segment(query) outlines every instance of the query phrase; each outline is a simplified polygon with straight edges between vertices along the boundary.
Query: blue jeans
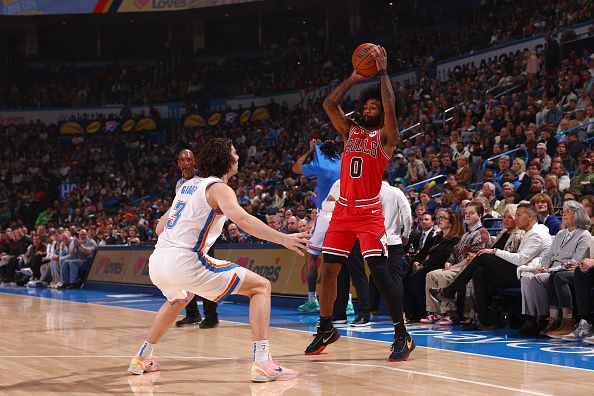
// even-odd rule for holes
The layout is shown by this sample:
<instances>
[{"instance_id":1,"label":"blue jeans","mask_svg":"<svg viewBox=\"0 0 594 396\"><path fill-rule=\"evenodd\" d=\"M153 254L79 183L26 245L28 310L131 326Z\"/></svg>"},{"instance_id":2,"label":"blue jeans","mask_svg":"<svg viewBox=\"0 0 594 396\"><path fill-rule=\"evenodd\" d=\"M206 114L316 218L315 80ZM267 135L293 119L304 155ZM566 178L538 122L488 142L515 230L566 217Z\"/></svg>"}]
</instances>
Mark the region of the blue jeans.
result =
<instances>
[{"instance_id":1,"label":"blue jeans","mask_svg":"<svg viewBox=\"0 0 594 396\"><path fill-rule=\"evenodd\" d=\"M86 271L90 264L88 260L78 259L73 259L69 260L64 260L61 265L61 280L63 284L73 284L78 283L79 279L79 275L81 271Z\"/></svg>"}]
</instances>

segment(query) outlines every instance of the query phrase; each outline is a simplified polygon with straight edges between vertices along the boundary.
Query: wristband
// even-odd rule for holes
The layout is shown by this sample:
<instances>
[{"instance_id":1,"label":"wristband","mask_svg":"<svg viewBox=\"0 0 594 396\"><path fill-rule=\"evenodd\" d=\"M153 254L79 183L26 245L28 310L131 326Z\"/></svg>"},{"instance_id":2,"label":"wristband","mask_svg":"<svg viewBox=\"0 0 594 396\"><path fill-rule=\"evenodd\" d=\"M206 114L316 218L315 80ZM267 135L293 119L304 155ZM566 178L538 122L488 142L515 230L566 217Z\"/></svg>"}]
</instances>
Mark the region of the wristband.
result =
<instances>
[{"instance_id":1,"label":"wristband","mask_svg":"<svg viewBox=\"0 0 594 396\"><path fill-rule=\"evenodd\" d=\"M387 77L389 76L388 73L386 69L382 69L378 71L378 76L383 77Z\"/></svg>"}]
</instances>

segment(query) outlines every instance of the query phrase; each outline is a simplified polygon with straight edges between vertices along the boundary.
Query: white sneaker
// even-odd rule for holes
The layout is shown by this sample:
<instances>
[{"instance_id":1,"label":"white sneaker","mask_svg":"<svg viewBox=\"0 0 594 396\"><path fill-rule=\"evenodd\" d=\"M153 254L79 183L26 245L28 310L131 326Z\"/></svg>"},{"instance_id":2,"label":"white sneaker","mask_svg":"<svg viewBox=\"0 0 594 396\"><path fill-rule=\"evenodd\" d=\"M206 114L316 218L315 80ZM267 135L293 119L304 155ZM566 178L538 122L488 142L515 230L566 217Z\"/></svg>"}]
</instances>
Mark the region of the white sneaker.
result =
<instances>
[{"instance_id":1,"label":"white sneaker","mask_svg":"<svg viewBox=\"0 0 594 396\"><path fill-rule=\"evenodd\" d=\"M593 330L592 326L586 320L582 319L576 327L574 331L561 337L560 336L561 340L571 342L580 341L585 338L593 335Z\"/></svg>"},{"instance_id":2,"label":"white sneaker","mask_svg":"<svg viewBox=\"0 0 594 396\"><path fill-rule=\"evenodd\" d=\"M453 319L449 316L443 316L438 322L438 326L453 326L455 323Z\"/></svg>"},{"instance_id":3,"label":"white sneaker","mask_svg":"<svg viewBox=\"0 0 594 396\"><path fill-rule=\"evenodd\" d=\"M582 341L585 343L594 345L594 336L591 336L584 338Z\"/></svg>"},{"instance_id":4,"label":"white sneaker","mask_svg":"<svg viewBox=\"0 0 594 396\"><path fill-rule=\"evenodd\" d=\"M441 318L442 317L436 314L430 314L421 319L420 322L424 324L431 324L439 322L439 321Z\"/></svg>"}]
</instances>

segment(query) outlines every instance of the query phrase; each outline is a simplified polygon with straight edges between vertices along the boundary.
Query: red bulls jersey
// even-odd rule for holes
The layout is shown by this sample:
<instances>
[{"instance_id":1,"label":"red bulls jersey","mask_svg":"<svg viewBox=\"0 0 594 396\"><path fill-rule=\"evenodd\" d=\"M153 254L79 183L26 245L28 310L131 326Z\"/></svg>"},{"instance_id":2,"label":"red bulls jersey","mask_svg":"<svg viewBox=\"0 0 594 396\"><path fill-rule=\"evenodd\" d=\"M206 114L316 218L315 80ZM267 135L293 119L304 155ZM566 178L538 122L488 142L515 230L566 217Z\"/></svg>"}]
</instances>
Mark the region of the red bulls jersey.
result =
<instances>
[{"instance_id":1,"label":"red bulls jersey","mask_svg":"<svg viewBox=\"0 0 594 396\"><path fill-rule=\"evenodd\" d=\"M354 126L351 130L343 152L341 163L340 184L340 200L349 204L353 203L359 205L371 204L375 201L379 201L379 196L383 174L390 160L384 151L382 146L380 130L374 131L368 131L358 126Z\"/></svg>"}]
</instances>

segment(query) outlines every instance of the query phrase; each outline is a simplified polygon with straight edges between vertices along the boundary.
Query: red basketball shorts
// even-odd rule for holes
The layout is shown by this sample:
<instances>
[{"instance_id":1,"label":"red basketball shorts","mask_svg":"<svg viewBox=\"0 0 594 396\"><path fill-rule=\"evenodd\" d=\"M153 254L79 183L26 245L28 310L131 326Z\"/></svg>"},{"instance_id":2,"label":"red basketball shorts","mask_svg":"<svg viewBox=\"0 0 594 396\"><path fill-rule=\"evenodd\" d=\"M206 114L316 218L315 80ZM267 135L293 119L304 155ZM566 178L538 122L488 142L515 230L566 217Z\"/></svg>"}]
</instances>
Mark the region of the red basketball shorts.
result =
<instances>
[{"instance_id":1,"label":"red basketball shorts","mask_svg":"<svg viewBox=\"0 0 594 396\"><path fill-rule=\"evenodd\" d=\"M327 254L331 254L344 257L348 256L357 238L359 239L362 253L364 257L378 256L387 255L387 239L385 231L384 217L382 213L382 206L380 202L367 206L356 207L355 205L344 205L339 200L336 204L322 247L322 251Z\"/></svg>"}]
</instances>

